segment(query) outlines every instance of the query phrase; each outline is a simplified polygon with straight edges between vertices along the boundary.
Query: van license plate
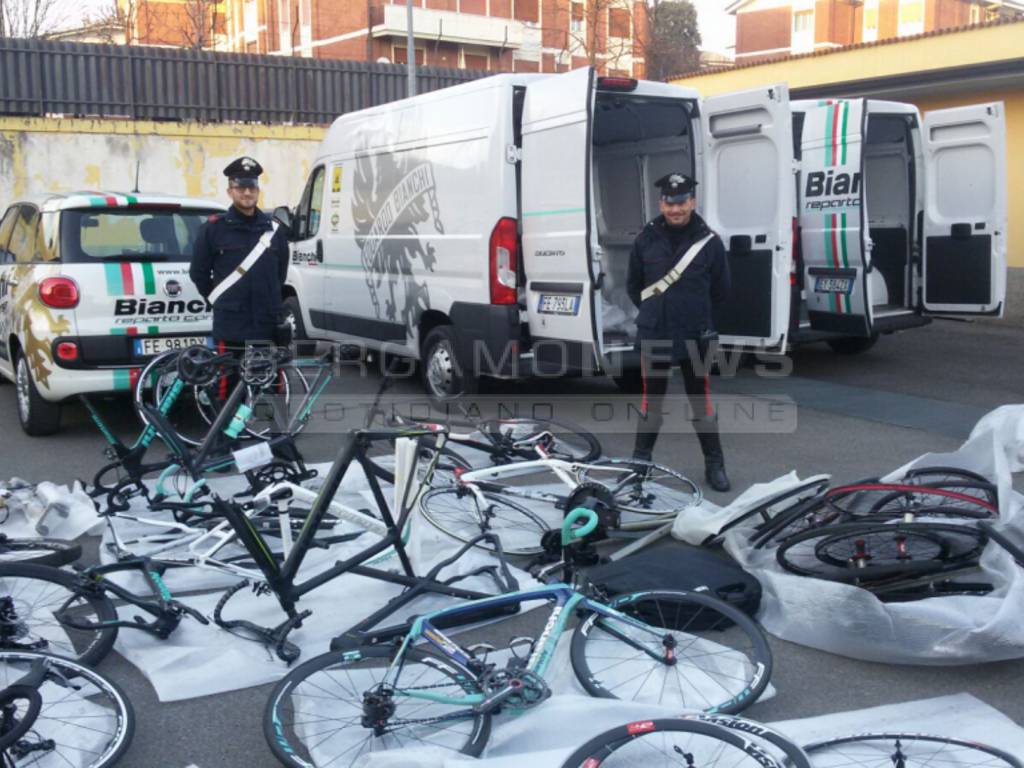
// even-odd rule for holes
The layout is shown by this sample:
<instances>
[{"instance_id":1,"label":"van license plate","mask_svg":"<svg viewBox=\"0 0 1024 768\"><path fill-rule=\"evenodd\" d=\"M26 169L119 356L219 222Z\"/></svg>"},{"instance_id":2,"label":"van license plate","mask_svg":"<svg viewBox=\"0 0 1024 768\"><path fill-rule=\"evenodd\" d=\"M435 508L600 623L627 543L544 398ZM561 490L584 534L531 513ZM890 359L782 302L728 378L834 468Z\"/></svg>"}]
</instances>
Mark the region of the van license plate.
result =
<instances>
[{"instance_id":1,"label":"van license plate","mask_svg":"<svg viewBox=\"0 0 1024 768\"><path fill-rule=\"evenodd\" d=\"M815 292L822 293L835 293L848 294L852 291L853 278L825 277L815 277Z\"/></svg>"},{"instance_id":2,"label":"van license plate","mask_svg":"<svg viewBox=\"0 0 1024 768\"><path fill-rule=\"evenodd\" d=\"M140 338L134 340L134 354L139 357L152 356L173 350L185 349L190 346L197 345L212 346L212 337L163 337L161 338Z\"/></svg>"},{"instance_id":3,"label":"van license plate","mask_svg":"<svg viewBox=\"0 0 1024 768\"><path fill-rule=\"evenodd\" d=\"M554 295L541 294L539 302L538 309L538 313L551 314L574 315L578 314L580 300L581 296Z\"/></svg>"}]
</instances>

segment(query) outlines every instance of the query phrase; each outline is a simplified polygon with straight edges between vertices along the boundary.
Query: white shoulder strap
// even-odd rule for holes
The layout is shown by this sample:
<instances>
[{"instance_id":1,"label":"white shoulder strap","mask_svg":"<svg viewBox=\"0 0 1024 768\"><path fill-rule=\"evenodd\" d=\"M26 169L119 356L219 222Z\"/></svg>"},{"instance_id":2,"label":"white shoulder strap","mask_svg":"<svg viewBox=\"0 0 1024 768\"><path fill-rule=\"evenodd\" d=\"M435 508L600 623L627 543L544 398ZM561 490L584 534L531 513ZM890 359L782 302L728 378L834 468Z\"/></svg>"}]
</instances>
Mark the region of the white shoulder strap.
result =
<instances>
[{"instance_id":1,"label":"white shoulder strap","mask_svg":"<svg viewBox=\"0 0 1024 768\"><path fill-rule=\"evenodd\" d=\"M214 304L220 296L239 281L252 267L269 247L280 225L277 221L273 221L271 230L261 236L254 247L241 263L213 289L207 298L210 304Z\"/></svg>"},{"instance_id":2,"label":"white shoulder strap","mask_svg":"<svg viewBox=\"0 0 1024 768\"><path fill-rule=\"evenodd\" d=\"M643 290L641 294L641 301L646 300L651 297L660 295L666 291L671 285L677 281L707 243L716 235L712 232L692 245L672 269L662 278Z\"/></svg>"}]
</instances>

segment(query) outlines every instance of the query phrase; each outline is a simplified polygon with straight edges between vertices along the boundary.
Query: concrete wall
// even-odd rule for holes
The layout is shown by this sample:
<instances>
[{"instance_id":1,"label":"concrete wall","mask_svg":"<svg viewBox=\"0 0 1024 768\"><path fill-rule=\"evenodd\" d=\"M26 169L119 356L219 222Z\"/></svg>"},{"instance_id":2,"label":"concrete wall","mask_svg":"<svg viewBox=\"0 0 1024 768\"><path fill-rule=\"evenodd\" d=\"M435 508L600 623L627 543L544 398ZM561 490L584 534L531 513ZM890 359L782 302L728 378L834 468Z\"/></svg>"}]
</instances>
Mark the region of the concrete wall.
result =
<instances>
[{"instance_id":1,"label":"concrete wall","mask_svg":"<svg viewBox=\"0 0 1024 768\"><path fill-rule=\"evenodd\" d=\"M293 206L298 202L317 148L326 129L306 127L165 123L138 121L25 118L0 118L0 210L14 200L41 193L86 190L130 191L134 185L136 162L140 161L139 188L141 192L183 194L227 202L226 179L221 171L230 161L242 155L254 156L262 165L260 206L268 210L279 205Z\"/></svg>"}]
</instances>

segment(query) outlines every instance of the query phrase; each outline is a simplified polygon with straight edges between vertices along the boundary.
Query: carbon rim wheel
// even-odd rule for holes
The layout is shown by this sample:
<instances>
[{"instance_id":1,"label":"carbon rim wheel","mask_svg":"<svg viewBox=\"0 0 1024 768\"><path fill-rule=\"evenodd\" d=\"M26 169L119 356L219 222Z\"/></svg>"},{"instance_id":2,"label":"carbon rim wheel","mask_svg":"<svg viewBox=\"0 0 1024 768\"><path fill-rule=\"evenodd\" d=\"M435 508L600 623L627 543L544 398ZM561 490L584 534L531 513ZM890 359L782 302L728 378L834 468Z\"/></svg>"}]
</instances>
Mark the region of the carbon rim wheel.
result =
<instances>
[{"instance_id":1,"label":"carbon rim wheel","mask_svg":"<svg viewBox=\"0 0 1024 768\"><path fill-rule=\"evenodd\" d=\"M826 493L826 503L840 513L853 517L883 514L900 515L909 511L923 515L929 507L963 507L963 517L990 518L998 515L998 508L986 499L963 491L961 482L956 488L948 489L932 485L923 485L896 483L869 482L835 487Z\"/></svg>"},{"instance_id":2,"label":"carbon rim wheel","mask_svg":"<svg viewBox=\"0 0 1024 768\"><path fill-rule=\"evenodd\" d=\"M114 765L128 749L134 734L134 713L129 701L120 688L96 672L78 663L45 654L9 651L0 651L0 690L6 689L22 680L42 662L48 666L44 680L35 691L41 700L39 710L27 731L5 750L5 756L13 756L17 766L75 766L79 768L103 768ZM18 751L25 756L22 761L17 758ZM26 714L18 703L19 713Z\"/></svg>"},{"instance_id":3,"label":"carbon rim wheel","mask_svg":"<svg viewBox=\"0 0 1024 768\"><path fill-rule=\"evenodd\" d=\"M874 733L855 735L813 743L803 748L812 756L814 768L913 768L934 768L939 765L948 768L1024 768L1020 760L1012 755L994 747L970 741L931 735L913 734Z\"/></svg>"},{"instance_id":4,"label":"carbon rim wheel","mask_svg":"<svg viewBox=\"0 0 1024 768\"><path fill-rule=\"evenodd\" d=\"M484 509L473 493L461 487L435 488L422 496L420 504L423 515L430 523L444 533L464 543L484 533L493 533L499 536L505 554L532 555L542 553L541 538L549 529L547 523L537 515L516 502L492 493L482 493L488 505ZM486 542L480 542L477 546L487 549L493 549Z\"/></svg>"},{"instance_id":5,"label":"carbon rim wheel","mask_svg":"<svg viewBox=\"0 0 1024 768\"><path fill-rule=\"evenodd\" d=\"M0 533L0 563L30 563L58 567L76 561L81 555L81 546L60 540L40 539L8 539Z\"/></svg>"},{"instance_id":6,"label":"carbon rim wheel","mask_svg":"<svg viewBox=\"0 0 1024 768\"><path fill-rule=\"evenodd\" d=\"M738 732L755 739L763 746L768 745L768 752L779 753L786 768L812 768L809 757L801 747L780 732L759 722L732 715L696 713L683 716L687 719L697 720Z\"/></svg>"},{"instance_id":7,"label":"carbon rim wheel","mask_svg":"<svg viewBox=\"0 0 1024 768\"><path fill-rule=\"evenodd\" d=\"M376 646L347 652L331 652L312 659L289 673L272 691L264 716L264 734L273 752L284 765L296 767L350 765L367 753L407 746L438 747L475 756L483 750L490 732L490 715L473 715L471 708L413 698L401 692L417 689L454 697L481 692L473 673L452 661L436 657L413 648L407 650L393 691L388 697L379 685L391 661L392 648ZM373 715L379 717L378 732L362 724L367 713L367 692L379 696Z\"/></svg>"},{"instance_id":8,"label":"carbon rim wheel","mask_svg":"<svg viewBox=\"0 0 1024 768\"><path fill-rule=\"evenodd\" d=\"M693 482L681 474L661 465L623 459L609 459L589 464L581 474L581 480L587 482L597 482L611 489L620 512L646 516L671 517L688 508L699 504L703 498L701 489Z\"/></svg>"},{"instance_id":9,"label":"carbon rim wheel","mask_svg":"<svg viewBox=\"0 0 1024 768\"><path fill-rule=\"evenodd\" d=\"M630 723L609 730L595 737L578 749L562 764L562 768L634 768L641 765L647 768L684 768L689 765L698 768L781 768L782 764L749 740L717 724L682 718L665 718Z\"/></svg>"},{"instance_id":10,"label":"carbon rim wheel","mask_svg":"<svg viewBox=\"0 0 1024 768\"><path fill-rule=\"evenodd\" d=\"M732 714L752 705L764 689L771 675L772 657L764 632L749 616L715 597L693 592L651 591L621 596L608 605L654 628L653 632L636 628L631 622L590 612L578 625L572 637L571 658L575 674L589 694L604 698L616 698L691 710Z\"/></svg>"},{"instance_id":11,"label":"carbon rim wheel","mask_svg":"<svg viewBox=\"0 0 1024 768\"><path fill-rule=\"evenodd\" d=\"M103 594L81 594L77 577L72 574L52 567L26 564L0 564L0 650L45 652L89 664L98 663L112 648L117 632L117 627L84 630L67 627L58 620L58 616L80 623L93 624L117 620L117 615L112 602Z\"/></svg>"}]
</instances>

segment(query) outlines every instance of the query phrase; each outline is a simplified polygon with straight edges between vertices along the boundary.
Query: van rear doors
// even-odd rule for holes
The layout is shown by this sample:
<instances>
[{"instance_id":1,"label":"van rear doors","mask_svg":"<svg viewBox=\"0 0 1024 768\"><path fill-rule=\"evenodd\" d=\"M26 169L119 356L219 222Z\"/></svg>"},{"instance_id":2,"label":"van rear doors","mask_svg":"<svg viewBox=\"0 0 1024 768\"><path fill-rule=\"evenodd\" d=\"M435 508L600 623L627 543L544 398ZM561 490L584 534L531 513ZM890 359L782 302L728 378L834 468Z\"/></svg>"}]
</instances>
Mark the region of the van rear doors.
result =
<instances>
[{"instance_id":1,"label":"van rear doors","mask_svg":"<svg viewBox=\"0 0 1024 768\"><path fill-rule=\"evenodd\" d=\"M715 323L723 344L766 349L784 349L789 328L791 270L795 209L791 119L787 86L779 85L709 98L702 102L702 123L704 143L704 173L697 190L698 208L710 227L720 235L726 247L733 288L726 303L716 311Z\"/></svg>"},{"instance_id":2,"label":"van rear doors","mask_svg":"<svg viewBox=\"0 0 1024 768\"><path fill-rule=\"evenodd\" d=\"M592 290L593 276L600 272L600 262L595 263L591 240L593 213L591 203L591 136L594 104L595 74L593 68L585 68L531 82L526 89L522 119L521 241L526 277L525 296L535 362L539 368L591 368L595 360L595 318L600 318L600 293Z\"/></svg>"},{"instance_id":3,"label":"van rear doors","mask_svg":"<svg viewBox=\"0 0 1024 768\"><path fill-rule=\"evenodd\" d=\"M922 232L923 260L919 298L921 307L926 313L969 315L1001 315L1005 298L1007 257L1006 252L1007 190L1004 108L1002 103L989 103L928 112L923 117L924 170L925 186Z\"/></svg>"}]
</instances>

